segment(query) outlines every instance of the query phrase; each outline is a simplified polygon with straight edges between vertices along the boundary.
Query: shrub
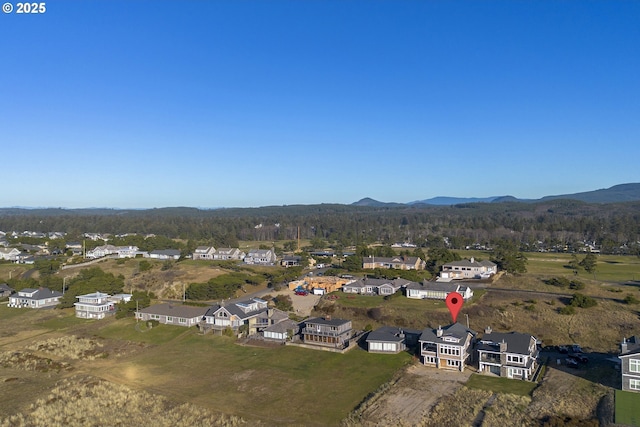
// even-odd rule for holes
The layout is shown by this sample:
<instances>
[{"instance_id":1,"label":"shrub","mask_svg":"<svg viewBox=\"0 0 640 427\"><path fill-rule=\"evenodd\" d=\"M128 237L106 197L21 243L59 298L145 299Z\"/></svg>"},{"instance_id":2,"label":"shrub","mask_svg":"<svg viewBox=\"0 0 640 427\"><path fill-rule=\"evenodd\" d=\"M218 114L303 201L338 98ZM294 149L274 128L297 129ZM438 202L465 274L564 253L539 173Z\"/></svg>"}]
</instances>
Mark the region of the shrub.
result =
<instances>
[{"instance_id":1,"label":"shrub","mask_svg":"<svg viewBox=\"0 0 640 427\"><path fill-rule=\"evenodd\" d=\"M583 290L585 287L584 283L583 283L580 281L576 280L572 280L569 285L569 288L575 290Z\"/></svg>"},{"instance_id":2,"label":"shrub","mask_svg":"<svg viewBox=\"0 0 640 427\"><path fill-rule=\"evenodd\" d=\"M575 293L569 305L584 308L589 308L597 305L597 301L593 298L579 293Z\"/></svg>"},{"instance_id":3,"label":"shrub","mask_svg":"<svg viewBox=\"0 0 640 427\"><path fill-rule=\"evenodd\" d=\"M575 307L571 305L570 305L560 308L559 313L565 315L571 315L575 314Z\"/></svg>"},{"instance_id":4,"label":"shrub","mask_svg":"<svg viewBox=\"0 0 640 427\"><path fill-rule=\"evenodd\" d=\"M157 320L153 319L154 320L148 320L147 322L147 326L150 328L152 328L157 326L161 323Z\"/></svg>"},{"instance_id":5,"label":"shrub","mask_svg":"<svg viewBox=\"0 0 640 427\"><path fill-rule=\"evenodd\" d=\"M637 298L630 294L629 294L624 298L624 302L627 304L637 304L640 302Z\"/></svg>"}]
</instances>

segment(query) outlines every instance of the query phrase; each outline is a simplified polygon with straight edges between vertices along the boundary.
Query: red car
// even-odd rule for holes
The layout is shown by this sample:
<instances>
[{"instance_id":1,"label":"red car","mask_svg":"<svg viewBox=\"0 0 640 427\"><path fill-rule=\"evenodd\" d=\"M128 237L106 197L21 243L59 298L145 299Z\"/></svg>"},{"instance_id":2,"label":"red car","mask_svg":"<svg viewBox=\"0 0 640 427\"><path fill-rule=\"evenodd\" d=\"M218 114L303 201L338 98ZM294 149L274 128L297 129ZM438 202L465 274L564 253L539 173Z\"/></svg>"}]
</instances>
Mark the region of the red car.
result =
<instances>
[{"instance_id":1,"label":"red car","mask_svg":"<svg viewBox=\"0 0 640 427\"><path fill-rule=\"evenodd\" d=\"M295 294L301 296L307 296L308 294L308 292L304 290L298 290L300 291L295 291Z\"/></svg>"}]
</instances>

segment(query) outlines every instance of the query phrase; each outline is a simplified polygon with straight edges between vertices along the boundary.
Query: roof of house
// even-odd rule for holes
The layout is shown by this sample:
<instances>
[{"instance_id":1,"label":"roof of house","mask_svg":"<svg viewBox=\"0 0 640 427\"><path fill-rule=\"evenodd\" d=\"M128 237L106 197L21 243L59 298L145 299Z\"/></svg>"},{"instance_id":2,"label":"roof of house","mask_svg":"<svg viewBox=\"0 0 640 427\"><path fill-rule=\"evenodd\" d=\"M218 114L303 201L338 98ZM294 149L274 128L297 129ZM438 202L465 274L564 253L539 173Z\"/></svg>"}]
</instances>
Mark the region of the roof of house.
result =
<instances>
[{"instance_id":1,"label":"roof of house","mask_svg":"<svg viewBox=\"0 0 640 427\"><path fill-rule=\"evenodd\" d=\"M152 314L188 318L203 317L208 307L201 307L178 305L167 303L158 304L139 310L140 313Z\"/></svg>"},{"instance_id":2,"label":"roof of house","mask_svg":"<svg viewBox=\"0 0 640 427\"><path fill-rule=\"evenodd\" d=\"M32 288L25 288L19 291L22 293L32 293L33 295L29 297L25 296L20 296L20 298L25 298L34 300L38 300L50 298L61 297L63 293L56 291L52 291L47 288L40 288L36 289Z\"/></svg>"},{"instance_id":3,"label":"roof of house","mask_svg":"<svg viewBox=\"0 0 640 427\"><path fill-rule=\"evenodd\" d=\"M507 353L521 354L526 355L530 353L529 349L533 338L535 343L535 339L532 335L516 332L500 333L502 332L490 332L492 333L485 334L481 340L478 350L495 350L495 345L499 345L499 343L504 342L507 344Z\"/></svg>"},{"instance_id":4,"label":"roof of house","mask_svg":"<svg viewBox=\"0 0 640 427\"><path fill-rule=\"evenodd\" d=\"M75 298L101 298L108 297L111 295L104 293L102 293L98 291L93 293L83 295L79 295Z\"/></svg>"},{"instance_id":5,"label":"roof of house","mask_svg":"<svg viewBox=\"0 0 640 427\"><path fill-rule=\"evenodd\" d=\"M270 249L250 249L248 253L249 253L250 256L264 256L273 254L273 251Z\"/></svg>"},{"instance_id":6,"label":"roof of house","mask_svg":"<svg viewBox=\"0 0 640 427\"><path fill-rule=\"evenodd\" d=\"M180 250L174 249L166 249L162 250L154 250L149 253L152 254L163 255L170 256L178 256L181 254Z\"/></svg>"},{"instance_id":7,"label":"roof of house","mask_svg":"<svg viewBox=\"0 0 640 427\"><path fill-rule=\"evenodd\" d=\"M633 355L640 354L640 337L635 336L631 336L633 337L627 338L623 341L627 344L627 350L625 353L621 353L619 357L623 357Z\"/></svg>"},{"instance_id":8,"label":"roof of house","mask_svg":"<svg viewBox=\"0 0 640 427\"><path fill-rule=\"evenodd\" d=\"M341 319L336 318L336 319L332 318L326 319L328 318L322 318L318 317L316 318L312 318L305 321L304 320L304 324L316 324L332 326L341 326L346 324L351 323L351 320Z\"/></svg>"},{"instance_id":9,"label":"roof of house","mask_svg":"<svg viewBox=\"0 0 640 427\"><path fill-rule=\"evenodd\" d=\"M397 288L407 285L414 282L404 279L398 278L390 280L388 279L383 279L369 278L365 277L356 281L343 286L344 287L348 286L351 287L360 287L371 286L378 287L387 284Z\"/></svg>"},{"instance_id":10,"label":"roof of house","mask_svg":"<svg viewBox=\"0 0 640 427\"><path fill-rule=\"evenodd\" d=\"M0 292L13 291L14 289L7 285L9 284L6 283L0 283Z\"/></svg>"},{"instance_id":11,"label":"roof of house","mask_svg":"<svg viewBox=\"0 0 640 427\"><path fill-rule=\"evenodd\" d=\"M255 310L246 311L241 308L240 305L248 305L256 303L266 303L265 301L257 298L241 301L227 305L215 304L212 306L205 312L204 316L212 316L218 311L223 308L232 315L234 315L242 319L250 318L268 310L265 304L260 304L259 308Z\"/></svg>"},{"instance_id":12,"label":"roof of house","mask_svg":"<svg viewBox=\"0 0 640 427\"><path fill-rule=\"evenodd\" d=\"M457 283L445 282L437 282L424 280L422 284L423 284L423 289L428 290L446 292L457 292L461 286Z\"/></svg>"},{"instance_id":13,"label":"roof of house","mask_svg":"<svg viewBox=\"0 0 640 427\"><path fill-rule=\"evenodd\" d=\"M390 326L383 326L371 332L367 335L366 341L374 341L397 342L402 342L405 338L406 334L411 334L416 335L420 334L420 331L413 330L409 329L404 329L396 327Z\"/></svg>"},{"instance_id":14,"label":"roof of house","mask_svg":"<svg viewBox=\"0 0 640 427\"><path fill-rule=\"evenodd\" d=\"M470 329L459 323L455 323L444 327L439 327L439 329L442 329L442 335L438 338L437 333L438 329L434 329L428 328L423 330L419 340L429 342L444 342L444 337L452 337L464 340L467 336L469 334L476 337L477 333Z\"/></svg>"},{"instance_id":15,"label":"roof of house","mask_svg":"<svg viewBox=\"0 0 640 427\"><path fill-rule=\"evenodd\" d=\"M410 264L414 264L420 259L417 257L398 256L394 257L380 257L371 256L363 258L363 263L370 263L374 262L381 263L397 263Z\"/></svg>"},{"instance_id":16,"label":"roof of house","mask_svg":"<svg viewBox=\"0 0 640 427\"><path fill-rule=\"evenodd\" d=\"M299 328L299 324L294 321L290 319L286 319L279 322L269 326L263 330L266 331L278 333L284 333L288 331L286 330L292 329L297 332Z\"/></svg>"},{"instance_id":17,"label":"roof of house","mask_svg":"<svg viewBox=\"0 0 640 427\"><path fill-rule=\"evenodd\" d=\"M496 264L490 261L486 260L479 261L479 262L472 259L470 260L463 260L453 261L443 264L448 266L471 267L476 267L480 266L489 267L496 267Z\"/></svg>"}]
</instances>

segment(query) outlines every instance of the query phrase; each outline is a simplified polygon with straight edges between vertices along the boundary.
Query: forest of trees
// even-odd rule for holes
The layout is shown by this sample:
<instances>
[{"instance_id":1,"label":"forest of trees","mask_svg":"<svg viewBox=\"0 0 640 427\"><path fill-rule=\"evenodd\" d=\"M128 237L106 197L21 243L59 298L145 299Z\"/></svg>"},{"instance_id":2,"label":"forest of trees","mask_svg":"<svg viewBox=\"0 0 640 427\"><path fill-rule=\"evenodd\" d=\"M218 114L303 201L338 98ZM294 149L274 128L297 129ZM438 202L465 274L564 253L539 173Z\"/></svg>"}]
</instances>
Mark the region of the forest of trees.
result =
<instances>
[{"instance_id":1,"label":"forest of trees","mask_svg":"<svg viewBox=\"0 0 640 427\"><path fill-rule=\"evenodd\" d=\"M595 204L566 200L554 200L540 203L473 203L450 206L435 206L419 205L391 207L376 207L326 204L207 210L188 208L174 208L143 210L128 210L0 209L0 231L67 231L69 239L77 238L86 232L156 234L158 238L181 239L186 242L181 249L188 250L198 242L208 242L217 246L237 247L239 240L274 241L295 241L299 234L302 239L312 239L315 247L325 246L340 250L348 246L378 242L385 244L408 241L425 248L444 247L459 249L474 245L491 246L495 241L509 240L525 251L558 248L577 249L587 242L597 243L602 253L639 253L640 229L640 203ZM146 241L142 238L135 244L145 250L160 249L164 242L158 240Z\"/></svg>"}]
</instances>

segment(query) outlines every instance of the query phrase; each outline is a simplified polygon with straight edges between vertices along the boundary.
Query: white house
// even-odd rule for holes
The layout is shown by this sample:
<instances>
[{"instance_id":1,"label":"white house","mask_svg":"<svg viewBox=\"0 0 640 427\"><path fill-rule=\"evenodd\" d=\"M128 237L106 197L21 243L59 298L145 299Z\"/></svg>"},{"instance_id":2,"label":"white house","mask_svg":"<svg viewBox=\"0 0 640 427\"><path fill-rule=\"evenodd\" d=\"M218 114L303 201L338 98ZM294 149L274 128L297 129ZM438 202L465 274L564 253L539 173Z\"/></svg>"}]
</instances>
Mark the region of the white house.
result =
<instances>
[{"instance_id":1,"label":"white house","mask_svg":"<svg viewBox=\"0 0 640 427\"><path fill-rule=\"evenodd\" d=\"M116 255L120 258L134 258L139 252L139 248L136 246L116 246L107 244L107 245L98 246L90 251L87 251L86 256L88 258L99 258L110 255Z\"/></svg>"},{"instance_id":2,"label":"white house","mask_svg":"<svg viewBox=\"0 0 640 427\"><path fill-rule=\"evenodd\" d=\"M76 312L76 317L91 319L102 319L108 316L114 315L116 311L116 302L114 302L109 294L98 292L82 295L77 296L78 302L74 303Z\"/></svg>"},{"instance_id":3,"label":"white house","mask_svg":"<svg viewBox=\"0 0 640 427\"><path fill-rule=\"evenodd\" d=\"M444 264L441 271L440 276L445 279L479 279L488 278L497 273L497 265L491 261L485 260L478 262L473 258L469 260L454 261Z\"/></svg>"},{"instance_id":4,"label":"white house","mask_svg":"<svg viewBox=\"0 0 640 427\"><path fill-rule=\"evenodd\" d=\"M452 292L460 293L465 301L473 297L473 292L470 287L457 283L424 281L422 284L414 282L412 282L406 285L406 294L407 298L416 299L430 299L445 300L448 294Z\"/></svg>"},{"instance_id":5,"label":"white house","mask_svg":"<svg viewBox=\"0 0 640 427\"><path fill-rule=\"evenodd\" d=\"M212 246L200 246L198 247L197 247L192 255L193 260L213 260L216 249Z\"/></svg>"},{"instance_id":6,"label":"white house","mask_svg":"<svg viewBox=\"0 0 640 427\"><path fill-rule=\"evenodd\" d=\"M18 249L14 248L0 248L0 260L16 261L17 258L21 253Z\"/></svg>"}]
</instances>

